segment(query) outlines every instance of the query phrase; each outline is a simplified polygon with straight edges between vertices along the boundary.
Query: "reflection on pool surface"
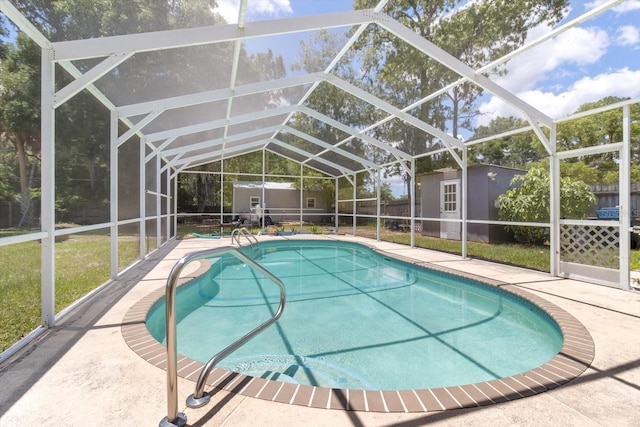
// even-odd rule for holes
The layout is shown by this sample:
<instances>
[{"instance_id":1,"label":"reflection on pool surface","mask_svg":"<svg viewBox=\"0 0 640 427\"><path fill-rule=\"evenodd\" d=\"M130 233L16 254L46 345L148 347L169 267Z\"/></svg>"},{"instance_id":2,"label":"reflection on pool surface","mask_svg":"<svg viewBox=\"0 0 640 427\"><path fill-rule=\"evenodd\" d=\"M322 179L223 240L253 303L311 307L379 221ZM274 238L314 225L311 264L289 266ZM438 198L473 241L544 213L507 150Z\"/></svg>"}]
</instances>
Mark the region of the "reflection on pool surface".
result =
<instances>
[{"instance_id":1,"label":"reflection on pool surface","mask_svg":"<svg viewBox=\"0 0 640 427\"><path fill-rule=\"evenodd\" d=\"M554 357L562 347L562 335L556 323L538 307L521 298L489 285L387 258L364 246L342 242L314 241L263 242L242 250L283 281L287 289L287 304L280 320L220 363L220 367L254 376L288 382L338 388L383 390L421 389L474 383L514 375L537 367ZM270 317L278 306L278 287L232 256L223 255L207 260L211 265L207 272L178 289L176 300L178 353L206 363L211 356ZM164 304L162 299L149 313L146 326L158 341L164 341Z\"/></svg>"}]
</instances>

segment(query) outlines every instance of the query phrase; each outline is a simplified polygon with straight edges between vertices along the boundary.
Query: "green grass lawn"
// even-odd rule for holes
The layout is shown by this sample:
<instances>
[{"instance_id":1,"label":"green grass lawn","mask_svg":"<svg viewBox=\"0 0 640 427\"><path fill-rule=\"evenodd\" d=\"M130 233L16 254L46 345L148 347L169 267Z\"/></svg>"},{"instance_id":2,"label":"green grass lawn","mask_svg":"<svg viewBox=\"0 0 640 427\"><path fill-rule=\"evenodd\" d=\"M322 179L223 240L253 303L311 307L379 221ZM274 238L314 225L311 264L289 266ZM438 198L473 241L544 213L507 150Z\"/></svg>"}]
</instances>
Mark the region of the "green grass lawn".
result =
<instances>
[{"instance_id":1,"label":"green grass lawn","mask_svg":"<svg viewBox=\"0 0 640 427\"><path fill-rule=\"evenodd\" d=\"M549 271L549 246L533 246L510 243L484 243L468 241L467 246L467 255L472 258L480 259L547 272ZM462 245L460 241L441 239L426 236L416 235L415 240L416 247L435 250L460 255L462 251ZM383 230L381 240L410 245L410 234L406 233ZM366 227L358 227L357 235L375 238L375 229L371 230Z\"/></svg>"},{"instance_id":2,"label":"green grass lawn","mask_svg":"<svg viewBox=\"0 0 640 427\"><path fill-rule=\"evenodd\" d=\"M472 258L481 259L526 268L547 272L550 270L550 261L549 246L535 246L512 243L484 243L468 241L467 246L468 256ZM416 235L414 244L418 247L461 255L462 246L460 241L441 239L426 236ZM382 230L381 240L410 245L410 234L386 230ZM630 255L630 269L640 271L640 250L631 250ZM375 238L375 227L367 226L357 226L357 234L361 236Z\"/></svg>"},{"instance_id":3,"label":"green grass lawn","mask_svg":"<svg viewBox=\"0 0 640 427\"><path fill-rule=\"evenodd\" d=\"M14 245L0 247L0 302L0 351L4 350L41 324L41 292L40 288L41 278L41 246L38 240ZM82 234L72 236L67 240L56 244L56 267L55 272L56 280L55 311L59 312L70 304L109 279L110 271L110 243L108 235ZM121 236L119 240L119 262L121 269L137 258L138 248L137 237Z\"/></svg>"}]
</instances>

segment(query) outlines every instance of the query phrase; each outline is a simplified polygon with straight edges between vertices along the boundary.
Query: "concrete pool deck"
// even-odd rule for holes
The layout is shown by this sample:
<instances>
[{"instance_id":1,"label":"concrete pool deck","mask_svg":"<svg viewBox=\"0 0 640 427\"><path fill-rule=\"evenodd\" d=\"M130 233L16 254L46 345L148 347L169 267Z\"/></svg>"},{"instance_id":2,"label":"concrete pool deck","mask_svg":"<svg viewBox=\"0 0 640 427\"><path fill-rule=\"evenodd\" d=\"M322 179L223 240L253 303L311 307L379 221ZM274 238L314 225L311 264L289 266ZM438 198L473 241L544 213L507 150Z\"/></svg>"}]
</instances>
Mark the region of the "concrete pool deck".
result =
<instances>
[{"instance_id":1,"label":"concrete pool deck","mask_svg":"<svg viewBox=\"0 0 640 427\"><path fill-rule=\"evenodd\" d=\"M640 293L623 291L571 280L553 278L547 274L475 260L463 260L458 256L349 236L321 236L368 244L396 255L508 283L537 295L565 310L581 322L590 333L595 344L595 357L590 367L580 376L567 384L534 396L482 407L423 413L384 413L319 409L262 400L223 391L216 391L210 404L200 409L185 408L184 401L193 391L194 381L178 378L179 407L187 416L188 426L297 426L303 423L310 426L417 426L425 424L491 426L517 425L556 426L640 426ZM166 376L163 370L147 362L128 347L122 335L123 319L137 302L158 288L164 287L168 273L178 259L190 252L231 243L230 239L188 239L169 243L65 317L59 323L0 367L0 426L104 426L116 424L139 426L157 426L166 413ZM260 236L261 239L277 239L281 237Z\"/></svg>"}]
</instances>

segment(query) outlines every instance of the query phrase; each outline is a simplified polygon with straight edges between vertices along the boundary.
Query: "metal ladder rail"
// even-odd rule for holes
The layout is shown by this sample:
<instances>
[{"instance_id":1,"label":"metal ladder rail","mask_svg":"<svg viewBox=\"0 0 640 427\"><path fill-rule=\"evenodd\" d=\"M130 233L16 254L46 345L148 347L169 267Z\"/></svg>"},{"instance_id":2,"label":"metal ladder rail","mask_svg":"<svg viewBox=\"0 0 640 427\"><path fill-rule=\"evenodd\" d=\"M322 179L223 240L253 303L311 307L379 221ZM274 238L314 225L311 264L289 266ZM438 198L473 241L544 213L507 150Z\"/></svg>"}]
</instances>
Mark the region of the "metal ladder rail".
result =
<instances>
[{"instance_id":1,"label":"metal ladder rail","mask_svg":"<svg viewBox=\"0 0 640 427\"><path fill-rule=\"evenodd\" d=\"M242 246L240 239L241 235L245 237L249 242L249 245L252 245L254 243L258 243L258 241L256 237L252 234L244 227L238 229L234 229L231 234L232 244L234 240L237 242L238 246ZM253 241L250 239L253 238Z\"/></svg>"},{"instance_id":2,"label":"metal ladder rail","mask_svg":"<svg viewBox=\"0 0 640 427\"><path fill-rule=\"evenodd\" d=\"M231 241L233 245L234 241L237 241L238 246L242 246L241 245L239 238L240 229L238 228L236 228L232 230L231 235Z\"/></svg>"},{"instance_id":3,"label":"metal ladder rail","mask_svg":"<svg viewBox=\"0 0 640 427\"><path fill-rule=\"evenodd\" d=\"M286 290L282 281L267 270L245 255L232 245L190 253L186 255L176 263L170 272L165 290L166 335L167 351L167 399L168 415L160 421L159 427L182 427L186 425L186 415L178 411L177 382L177 348L175 302L175 292L179 276L182 271L190 262L225 252L230 253L253 268L257 270L272 281L277 284L280 289L280 302L276 313L269 319L258 326L212 357L202 370L197 382L195 392L187 398L187 406L192 407L199 407L205 405L210 399L210 395L204 392L205 381L212 370L219 361L243 345L256 335L278 320L283 311L286 299Z\"/></svg>"},{"instance_id":4,"label":"metal ladder rail","mask_svg":"<svg viewBox=\"0 0 640 427\"><path fill-rule=\"evenodd\" d=\"M244 227L240 229L242 234L250 243L248 244L252 245L254 243L258 243L258 239L250 232L245 228ZM252 240L253 238L253 242Z\"/></svg>"}]
</instances>

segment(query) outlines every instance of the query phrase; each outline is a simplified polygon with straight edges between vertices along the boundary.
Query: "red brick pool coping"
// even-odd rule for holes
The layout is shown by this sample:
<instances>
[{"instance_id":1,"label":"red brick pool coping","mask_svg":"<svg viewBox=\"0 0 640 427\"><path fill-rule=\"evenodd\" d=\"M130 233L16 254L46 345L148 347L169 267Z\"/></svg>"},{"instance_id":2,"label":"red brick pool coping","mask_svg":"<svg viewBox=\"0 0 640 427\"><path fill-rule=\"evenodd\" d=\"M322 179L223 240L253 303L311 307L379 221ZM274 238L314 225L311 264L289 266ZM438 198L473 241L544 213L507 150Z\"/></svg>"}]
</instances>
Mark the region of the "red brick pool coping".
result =
<instances>
[{"instance_id":1,"label":"red brick pool coping","mask_svg":"<svg viewBox=\"0 0 640 427\"><path fill-rule=\"evenodd\" d=\"M385 256L426 267L473 279L502 288L509 287L508 291L521 297L542 309L558 323L564 338L562 349L554 358L539 367L523 373L490 381L458 386L413 390L379 390L335 389L286 383L249 376L215 367L208 379L207 386L264 400L316 408L356 411L383 412L430 412L483 406L528 397L564 385L582 374L590 365L594 358L595 348L590 334L582 324L566 311L538 296L512 285L411 259L372 248ZM121 330L124 339L128 346L141 357L158 368L166 370L166 348L149 334L145 323L147 314L153 305L164 296L166 288L162 287L144 297L129 310L122 321ZM178 376L196 382L204 364L178 354ZM204 266L188 277L182 279L183 284L205 272L208 266Z\"/></svg>"}]
</instances>

